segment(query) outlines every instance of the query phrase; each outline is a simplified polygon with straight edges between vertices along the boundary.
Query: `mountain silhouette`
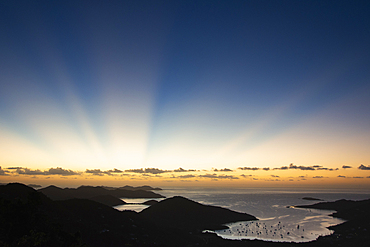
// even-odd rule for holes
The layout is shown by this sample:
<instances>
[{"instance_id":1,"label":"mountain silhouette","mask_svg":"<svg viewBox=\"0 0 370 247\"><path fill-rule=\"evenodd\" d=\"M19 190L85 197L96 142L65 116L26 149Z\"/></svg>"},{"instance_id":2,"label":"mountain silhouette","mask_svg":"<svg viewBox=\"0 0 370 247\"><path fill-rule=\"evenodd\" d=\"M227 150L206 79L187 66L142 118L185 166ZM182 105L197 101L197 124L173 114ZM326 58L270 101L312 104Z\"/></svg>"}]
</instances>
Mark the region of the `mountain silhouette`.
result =
<instances>
[{"instance_id":1,"label":"mountain silhouette","mask_svg":"<svg viewBox=\"0 0 370 247\"><path fill-rule=\"evenodd\" d=\"M261 247L292 246L292 243L280 243L255 240L248 240L236 241L223 239L212 233L202 233L203 230L219 229L224 228L223 224L240 221L257 220L254 216L229 210L224 208L200 204L186 198L178 196L162 200L139 213L132 211L119 211L111 207L90 199L82 199L52 200L42 193L22 184L15 183L0 186L0 246L35 246L44 247L51 246L55 247L70 246L80 247L117 246L137 246L146 247L155 246L170 247L177 246L181 247L190 246L229 246L233 247L256 246ZM370 219L369 214L370 200L358 201L339 200L335 202L328 202L305 206L312 208L338 210L333 216L344 218L348 221L329 228L336 231L333 235L321 237L317 240L309 243L298 244L302 246L318 247L337 246L369 246L370 238L368 231L370 227ZM64 190L53 186L48 189L59 192ZM110 195L98 195L95 199L100 197L113 199Z\"/></svg>"},{"instance_id":2,"label":"mountain silhouette","mask_svg":"<svg viewBox=\"0 0 370 247\"><path fill-rule=\"evenodd\" d=\"M103 187L99 186L95 187L91 186L81 186L76 189L72 188L65 188L63 189L52 185L45 188L39 189L38 191L44 194L53 200L64 200L71 199L75 198L86 199L92 198L98 196L107 196L109 195L118 198L163 198L163 196L158 194L151 191L139 190L128 190L119 188L111 189L107 189Z\"/></svg>"},{"instance_id":3,"label":"mountain silhouette","mask_svg":"<svg viewBox=\"0 0 370 247\"><path fill-rule=\"evenodd\" d=\"M201 204L180 196L174 196L176 197L169 198L155 204L143 210L140 215L155 222L159 225L163 226L170 225L181 229L201 231L207 229L220 229L225 228L221 225L228 223L239 221L257 220L255 217L244 213L235 212L221 207L211 206Z\"/></svg>"}]
</instances>

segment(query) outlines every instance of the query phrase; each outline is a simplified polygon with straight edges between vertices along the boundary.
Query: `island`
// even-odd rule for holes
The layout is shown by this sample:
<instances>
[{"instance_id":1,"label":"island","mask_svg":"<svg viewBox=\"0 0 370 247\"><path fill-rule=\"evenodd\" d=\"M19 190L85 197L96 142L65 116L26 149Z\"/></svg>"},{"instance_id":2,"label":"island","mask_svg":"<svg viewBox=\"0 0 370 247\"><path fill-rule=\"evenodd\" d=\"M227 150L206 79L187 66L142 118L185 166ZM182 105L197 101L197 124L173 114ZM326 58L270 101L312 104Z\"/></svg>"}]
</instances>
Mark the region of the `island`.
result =
<instances>
[{"instance_id":1,"label":"island","mask_svg":"<svg viewBox=\"0 0 370 247\"><path fill-rule=\"evenodd\" d=\"M314 201L322 201L324 200L316 198L310 197L304 197L301 199L305 200Z\"/></svg>"},{"instance_id":2,"label":"island","mask_svg":"<svg viewBox=\"0 0 370 247\"><path fill-rule=\"evenodd\" d=\"M347 221L343 223L335 226L328 227L329 229L334 230L334 234L327 236L319 238L318 244L324 243L327 246L370 246L370 236L368 231L370 231L370 199L358 201L355 201L342 199L337 201L331 202L321 202L316 204L310 205L300 205L294 207L303 208L308 208L326 210L333 210L337 211L330 216L341 218Z\"/></svg>"},{"instance_id":3,"label":"island","mask_svg":"<svg viewBox=\"0 0 370 247\"><path fill-rule=\"evenodd\" d=\"M52 185L45 188L37 190L42 193L48 197L53 200L65 200L77 198L78 199L90 199L104 204L110 206L115 206L124 204L126 203L119 198L164 198L164 196L153 192L149 190L139 190L141 189L134 190L128 189L107 187L97 186L96 187L90 186L81 186L75 189L73 188L61 188Z\"/></svg>"}]
</instances>

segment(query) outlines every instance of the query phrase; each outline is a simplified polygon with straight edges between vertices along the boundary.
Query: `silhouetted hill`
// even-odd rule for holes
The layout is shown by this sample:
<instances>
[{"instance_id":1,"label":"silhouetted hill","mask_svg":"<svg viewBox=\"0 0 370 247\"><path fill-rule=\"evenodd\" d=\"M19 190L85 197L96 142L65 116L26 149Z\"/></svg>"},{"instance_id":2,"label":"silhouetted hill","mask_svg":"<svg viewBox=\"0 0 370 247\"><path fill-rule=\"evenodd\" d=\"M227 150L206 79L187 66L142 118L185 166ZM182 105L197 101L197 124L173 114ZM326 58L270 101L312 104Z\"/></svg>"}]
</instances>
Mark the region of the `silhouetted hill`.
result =
<instances>
[{"instance_id":1,"label":"silhouetted hill","mask_svg":"<svg viewBox=\"0 0 370 247\"><path fill-rule=\"evenodd\" d=\"M299 244L269 242L254 240L231 241L223 239L211 233L203 234L202 230L207 229L222 228L222 224L238 221L255 220L253 216L218 207L204 205L182 197L169 198L155 204L139 213L131 211L119 211L109 206L87 199L74 199L53 201L43 194L25 185L16 183L0 186L0 246L51 246L55 247L72 246L96 247L101 246L139 246L143 247L156 246L171 247L175 246L184 247L196 246L223 247L227 246L234 247L255 247L300 246L304 247L351 246L362 247L369 246L370 241L368 232L370 228L370 219L369 214L370 200L356 201L341 200L336 202L322 203L306 206L313 208L338 210L334 215L349 220L342 224L330 228L335 230L335 235L320 237L317 241ZM64 189L50 187L57 192ZM102 197L111 197L104 194Z\"/></svg>"},{"instance_id":2,"label":"silhouetted hill","mask_svg":"<svg viewBox=\"0 0 370 247\"><path fill-rule=\"evenodd\" d=\"M311 205L295 206L302 208L309 208L329 210L334 210L338 212L332 214L332 216L340 218L347 220L347 221L338 225L329 228L335 231L334 235L329 236L320 238L317 244L326 243L326 246L370 246L370 236L368 232L370 229L370 199L359 201L346 200L342 199L334 202L322 202L315 204Z\"/></svg>"},{"instance_id":3,"label":"silhouetted hill","mask_svg":"<svg viewBox=\"0 0 370 247\"><path fill-rule=\"evenodd\" d=\"M315 198L311 197L304 197L301 199L305 200L314 201L322 201L322 199Z\"/></svg>"},{"instance_id":4,"label":"silhouetted hill","mask_svg":"<svg viewBox=\"0 0 370 247\"><path fill-rule=\"evenodd\" d=\"M0 198L1 198L9 200L19 200L23 202L27 201L29 198L30 194L36 193L36 191L32 188L23 184L17 183L8 183L10 184L2 185L0 187Z\"/></svg>"},{"instance_id":5,"label":"silhouetted hill","mask_svg":"<svg viewBox=\"0 0 370 247\"><path fill-rule=\"evenodd\" d=\"M120 187L120 189L133 190L144 190L148 191L149 189L149 191L154 190L161 190L163 189L156 187L158 188L154 188L152 187L147 185L136 187L125 185L127 186Z\"/></svg>"},{"instance_id":6,"label":"silhouetted hill","mask_svg":"<svg viewBox=\"0 0 370 247\"><path fill-rule=\"evenodd\" d=\"M342 199L332 202L322 202L311 205L304 205L296 206L294 207L305 208L311 208L318 209L329 210L344 211L353 207L358 206L369 203L370 200L356 201Z\"/></svg>"},{"instance_id":7,"label":"silhouetted hill","mask_svg":"<svg viewBox=\"0 0 370 247\"><path fill-rule=\"evenodd\" d=\"M72 188L68 188L62 189L55 186L49 186L38 190L53 200L64 200L76 198L87 199L98 196L105 196L109 195L118 198L162 198L164 197L151 191L137 190L112 189L106 189L102 187L85 186L81 186L76 189Z\"/></svg>"},{"instance_id":8,"label":"silhouetted hill","mask_svg":"<svg viewBox=\"0 0 370 247\"><path fill-rule=\"evenodd\" d=\"M147 205L151 205L150 206L158 203L158 201L154 200L151 200L147 201L141 204Z\"/></svg>"},{"instance_id":9,"label":"silhouetted hill","mask_svg":"<svg viewBox=\"0 0 370 247\"><path fill-rule=\"evenodd\" d=\"M118 198L111 195L101 195L99 196L95 196L88 199L90 200L101 203L108 206L115 206L119 205L126 204L125 202Z\"/></svg>"},{"instance_id":10,"label":"silhouetted hill","mask_svg":"<svg viewBox=\"0 0 370 247\"><path fill-rule=\"evenodd\" d=\"M55 220L55 216L59 217L62 213L57 205L44 195L23 184L14 183L0 186L0 246L80 246L80 240L78 236L73 235L62 229L58 220Z\"/></svg>"},{"instance_id":11,"label":"silhouetted hill","mask_svg":"<svg viewBox=\"0 0 370 247\"><path fill-rule=\"evenodd\" d=\"M220 229L225 228L221 225L232 222L241 221L256 220L256 217L243 213L235 212L224 208L213 206L203 205L180 196L176 196L157 203L139 213L142 216L156 222L156 224L163 226L170 226L182 229L200 231L208 229Z\"/></svg>"},{"instance_id":12,"label":"silhouetted hill","mask_svg":"<svg viewBox=\"0 0 370 247\"><path fill-rule=\"evenodd\" d=\"M64 217L59 219L62 224L72 233L79 232L81 235L82 240L90 246L124 246L125 244L133 246L137 246L146 241L149 236L148 233L150 231L145 229L146 222L144 222L138 217L136 212L130 211L125 211L121 212L111 207L86 199L70 199L56 202L68 212ZM143 237L146 233L147 237Z\"/></svg>"},{"instance_id":13,"label":"silhouetted hill","mask_svg":"<svg viewBox=\"0 0 370 247\"><path fill-rule=\"evenodd\" d=\"M109 206L87 199L75 199L56 201L52 201L43 194L29 187L22 184L9 184L0 186L0 246L102 246L152 246L145 244L153 242L150 232L157 232L148 228L148 223L143 219L138 216L136 212L130 211L121 212ZM58 190L58 188L50 187L54 189Z\"/></svg>"}]
</instances>

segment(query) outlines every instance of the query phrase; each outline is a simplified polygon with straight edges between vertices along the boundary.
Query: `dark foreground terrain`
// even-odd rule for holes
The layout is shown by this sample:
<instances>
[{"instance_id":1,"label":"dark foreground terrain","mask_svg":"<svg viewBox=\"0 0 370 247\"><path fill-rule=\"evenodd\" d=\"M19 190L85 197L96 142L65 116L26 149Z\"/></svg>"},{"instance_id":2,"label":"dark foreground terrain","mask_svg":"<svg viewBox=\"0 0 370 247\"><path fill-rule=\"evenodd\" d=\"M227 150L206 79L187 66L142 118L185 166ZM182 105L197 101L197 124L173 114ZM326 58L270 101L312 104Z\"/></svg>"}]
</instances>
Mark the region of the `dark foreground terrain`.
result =
<instances>
[{"instance_id":1,"label":"dark foreground terrain","mask_svg":"<svg viewBox=\"0 0 370 247\"><path fill-rule=\"evenodd\" d=\"M360 202L342 201L331 203L320 203L306 207L338 210L334 216L349 220L341 225L333 227L335 234L320 238L316 241L302 244L276 243L244 240L238 241L224 240L211 233L201 233L205 229L215 229L222 228L225 223L238 221L255 220L253 216L218 207L202 205L182 197L169 198L155 204L139 213L131 211L118 211L107 205L88 199L77 198L62 200L52 200L42 193L22 184L15 183L0 186L0 246L156 246L278 246L370 246L370 240L368 236L369 224L369 200Z\"/></svg>"}]
</instances>

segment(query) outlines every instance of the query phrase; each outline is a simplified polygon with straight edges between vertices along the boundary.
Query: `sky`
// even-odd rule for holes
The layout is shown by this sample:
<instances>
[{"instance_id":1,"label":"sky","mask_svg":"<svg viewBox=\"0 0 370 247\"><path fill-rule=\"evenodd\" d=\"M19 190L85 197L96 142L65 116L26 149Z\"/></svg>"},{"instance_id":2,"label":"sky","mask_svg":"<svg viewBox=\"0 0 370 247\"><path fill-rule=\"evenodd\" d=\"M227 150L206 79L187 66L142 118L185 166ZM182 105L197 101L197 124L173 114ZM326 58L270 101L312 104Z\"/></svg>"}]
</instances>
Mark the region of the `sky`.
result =
<instances>
[{"instance_id":1,"label":"sky","mask_svg":"<svg viewBox=\"0 0 370 247\"><path fill-rule=\"evenodd\" d=\"M0 182L18 181L35 184L56 184L73 186L79 184L148 184L168 186L321 186L370 188L370 1L246 1L36 1L6 1L0 1Z\"/></svg>"}]
</instances>

